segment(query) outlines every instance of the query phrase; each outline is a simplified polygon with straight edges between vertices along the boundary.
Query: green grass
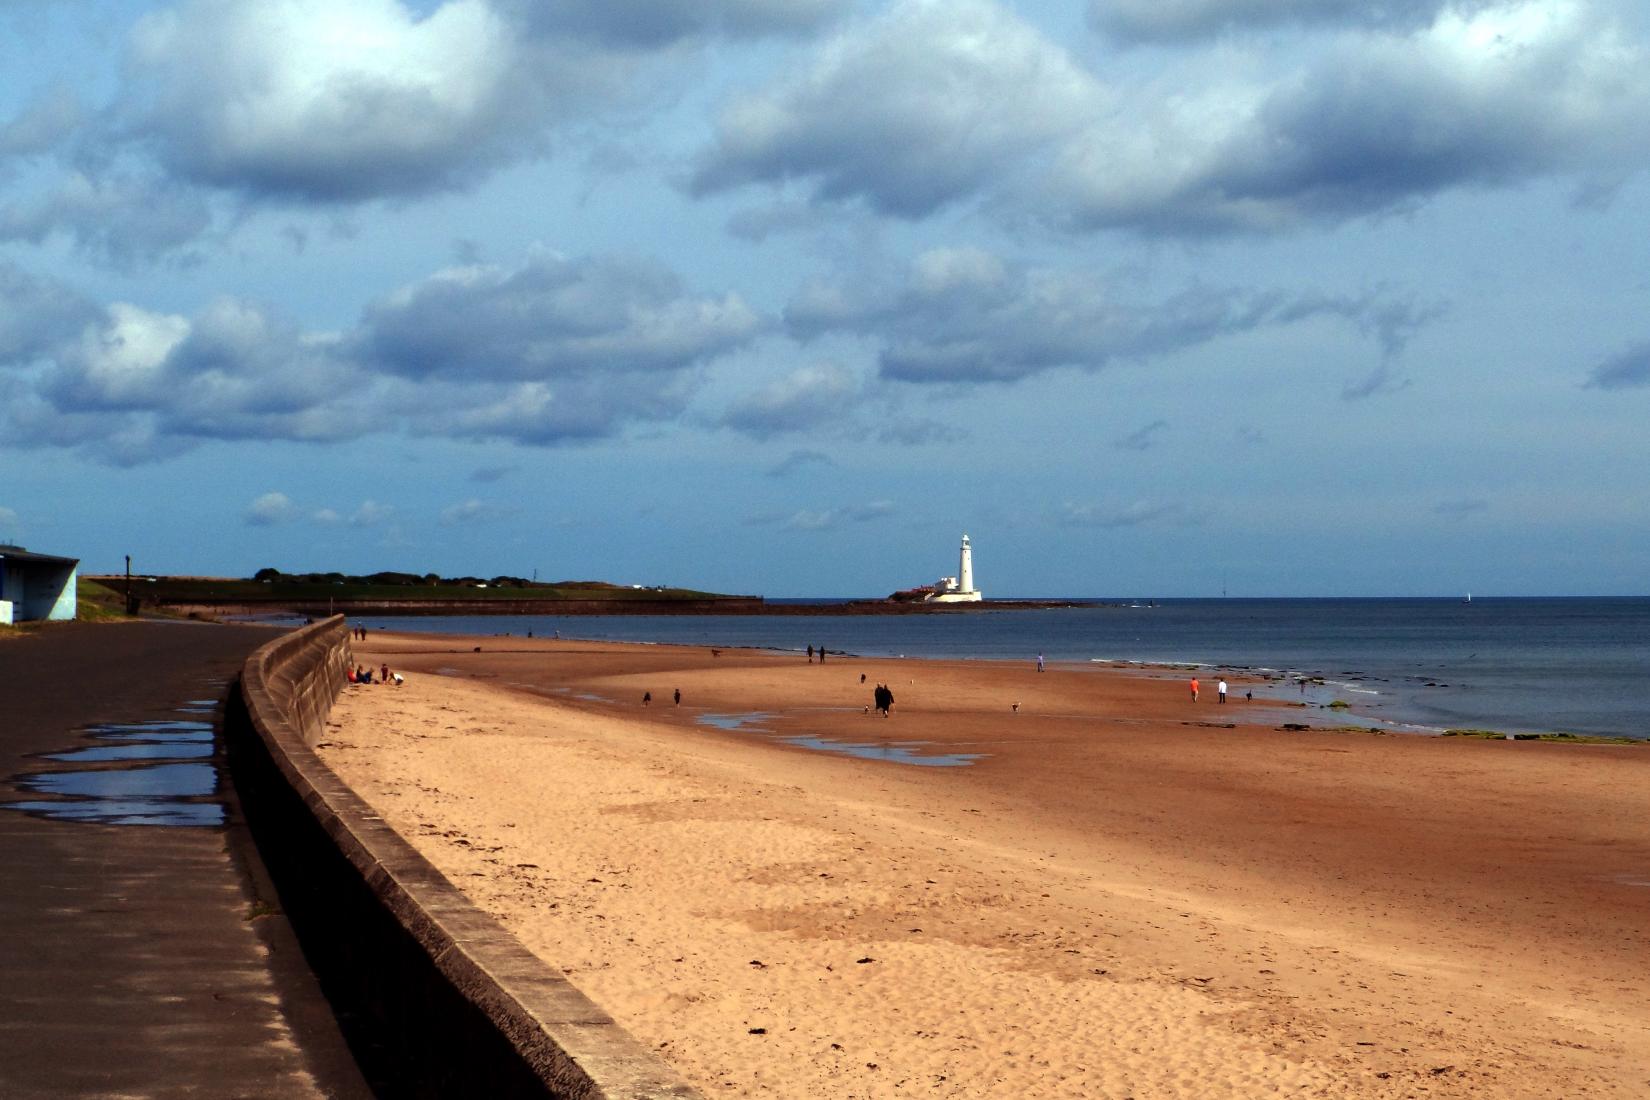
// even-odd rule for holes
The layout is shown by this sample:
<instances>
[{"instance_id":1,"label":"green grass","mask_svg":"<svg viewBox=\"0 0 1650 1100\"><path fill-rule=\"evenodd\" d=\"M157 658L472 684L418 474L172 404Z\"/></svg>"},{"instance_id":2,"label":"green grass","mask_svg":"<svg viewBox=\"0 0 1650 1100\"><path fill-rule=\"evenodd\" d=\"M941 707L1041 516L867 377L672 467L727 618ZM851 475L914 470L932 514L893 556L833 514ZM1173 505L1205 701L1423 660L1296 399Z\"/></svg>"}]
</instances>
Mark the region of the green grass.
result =
<instances>
[{"instance_id":1,"label":"green grass","mask_svg":"<svg viewBox=\"0 0 1650 1100\"><path fill-rule=\"evenodd\" d=\"M255 603L300 600L410 600L518 601L599 600L618 602L711 598L714 594L674 588L633 588L594 582L516 585L390 584L314 581L263 581L232 579L158 577L155 581L134 577L131 590L145 605L235 602Z\"/></svg>"},{"instance_id":2,"label":"green grass","mask_svg":"<svg viewBox=\"0 0 1650 1100\"><path fill-rule=\"evenodd\" d=\"M83 578L77 578L77 621L110 621L124 618L124 601L121 593L99 583Z\"/></svg>"}]
</instances>

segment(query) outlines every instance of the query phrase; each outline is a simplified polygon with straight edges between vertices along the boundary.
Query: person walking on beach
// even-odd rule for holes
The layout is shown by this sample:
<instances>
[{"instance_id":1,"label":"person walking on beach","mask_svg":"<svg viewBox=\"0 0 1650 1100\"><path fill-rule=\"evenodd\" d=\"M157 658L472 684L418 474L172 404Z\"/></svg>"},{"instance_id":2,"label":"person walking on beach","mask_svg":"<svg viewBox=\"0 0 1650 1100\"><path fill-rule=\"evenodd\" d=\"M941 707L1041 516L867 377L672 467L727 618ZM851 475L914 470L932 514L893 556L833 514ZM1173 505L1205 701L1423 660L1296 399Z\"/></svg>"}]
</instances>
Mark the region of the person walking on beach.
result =
<instances>
[{"instance_id":1,"label":"person walking on beach","mask_svg":"<svg viewBox=\"0 0 1650 1100\"><path fill-rule=\"evenodd\" d=\"M1197 702L1199 693L1199 682L1195 677L1190 680L1190 694L1192 702Z\"/></svg>"},{"instance_id":2,"label":"person walking on beach","mask_svg":"<svg viewBox=\"0 0 1650 1100\"><path fill-rule=\"evenodd\" d=\"M646 706L650 705L651 701L651 691L645 691L642 700L643 705Z\"/></svg>"},{"instance_id":3,"label":"person walking on beach","mask_svg":"<svg viewBox=\"0 0 1650 1100\"><path fill-rule=\"evenodd\" d=\"M814 647L810 644L807 648L807 658L810 665L813 661Z\"/></svg>"},{"instance_id":4,"label":"person walking on beach","mask_svg":"<svg viewBox=\"0 0 1650 1100\"><path fill-rule=\"evenodd\" d=\"M1226 701L1228 686L1226 681L1222 678L1217 683L1218 702L1223 705Z\"/></svg>"},{"instance_id":5,"label":"person walking on beach","mask_svg":"<svg viewBox=\"0 0 1650 1100\"><path fill-rule=\"evenodd\" d=\"M1037 657L1036 664L1037 672L1041 673L1045 671L1045 661L1043 653L1039 653Z\"/></svg>"},{"instance_id":6,"label":"person walking on beach","mask_svg":"<svg viewBox=\"0 0 1650 1100\"><path fill-rule=\"evenodd\" d=\"M881 716L887 718L894 700L893 693L885 684L878 683L874 691L874 701L876 709Z\"/></svg>"},{"instance_id":7,"label":"person walking on beach","mask_svg":"<svg viewBox=\"0 0 1650 1100\"><path fill-rule=\"evenodd\" d=\"M818 647L819 663L823 664L825 662L826 652L825 647L822 645Z\"/></svg>"},{"instance_id":8,"label":"person walking on beach","mask_svg":"<svg viewBox=\"0 0 1650 1100\"><path fill-rule=\"evenodd\" d=\"M673 699L674 705L680 706L681 696L680 688L674 690L673 695Z\"/></svg>"}]
</instances>

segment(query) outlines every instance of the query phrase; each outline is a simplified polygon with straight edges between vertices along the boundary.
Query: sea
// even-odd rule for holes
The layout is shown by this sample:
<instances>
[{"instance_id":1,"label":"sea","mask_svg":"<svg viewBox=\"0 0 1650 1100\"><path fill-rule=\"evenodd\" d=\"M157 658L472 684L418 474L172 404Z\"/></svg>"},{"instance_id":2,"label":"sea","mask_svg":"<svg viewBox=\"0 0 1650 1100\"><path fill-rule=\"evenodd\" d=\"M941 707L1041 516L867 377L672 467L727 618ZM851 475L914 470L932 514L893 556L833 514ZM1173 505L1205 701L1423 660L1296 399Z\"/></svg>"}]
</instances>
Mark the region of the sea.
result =
<instances>
[{"instance_id":1,"label":"sea","mask_svg":"<svg viewBox=\"0 0 1650 1100\"><path fill-rule=\"evenodd\" d=\"M1339 700L1350 705L1343 713L1359 721L1425 733L1456 729L1575 734L1650 739L1650 597L1477 598L1089 599L1076 606L1042 609L980 609L932 614L876 615L829 614L830 600L769 600L770 604L814 604L809 614L628 616L369 616L360 625L406 631L549 637L755 648L803 653L807 646L863 656L1035 662L1038 656L1063 665L1167 665L1207 680L1226 671L1271 677L1253 688L1257 699L1285 699L1325 707Z\"/></svg>"}]
</instances>

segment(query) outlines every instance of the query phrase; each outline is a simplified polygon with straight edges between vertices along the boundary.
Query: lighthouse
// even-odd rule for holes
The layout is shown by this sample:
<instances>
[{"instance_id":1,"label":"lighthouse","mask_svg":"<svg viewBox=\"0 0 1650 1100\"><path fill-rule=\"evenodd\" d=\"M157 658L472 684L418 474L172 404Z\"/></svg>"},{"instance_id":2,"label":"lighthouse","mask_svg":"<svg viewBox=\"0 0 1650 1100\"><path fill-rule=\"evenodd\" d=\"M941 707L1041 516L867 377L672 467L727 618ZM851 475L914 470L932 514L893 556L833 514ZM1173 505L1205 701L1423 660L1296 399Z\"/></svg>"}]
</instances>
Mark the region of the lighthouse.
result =
<instances>
[{"instance_id":1,"label":"lighthouse","mask_svg":"<svg viewBox=\"0 0 1650 1100\"><path fill-rule=\"evenodd\" d=\"M959 571L957 577L943 577L934 585L926 598L926 602L956 603L981 601L984 597L974 586L970 537L965 533L962 537L959 555Z\"/></svg>"}]
</instances>

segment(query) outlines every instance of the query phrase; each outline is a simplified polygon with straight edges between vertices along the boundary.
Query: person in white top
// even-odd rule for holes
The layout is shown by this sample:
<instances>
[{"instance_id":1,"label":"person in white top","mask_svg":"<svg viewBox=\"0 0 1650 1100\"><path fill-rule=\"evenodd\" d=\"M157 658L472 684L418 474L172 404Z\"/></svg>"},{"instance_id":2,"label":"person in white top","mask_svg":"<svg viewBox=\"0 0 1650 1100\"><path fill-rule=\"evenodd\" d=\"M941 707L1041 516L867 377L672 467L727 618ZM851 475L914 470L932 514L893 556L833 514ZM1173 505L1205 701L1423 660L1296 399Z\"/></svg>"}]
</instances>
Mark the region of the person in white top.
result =
<instances>
[{"instance_id":1,"label":"person in white top","mask_svg":"<svg viewBox=\"0 0 1650 1100\"><path fill-rule=\"evenodd\" d=\"M1227 693L1228 687L1227 683L1224 679L1220 679L1217 684L1218 702L1222 704L1226 702Z\"/></svg>"}]
</instances>

